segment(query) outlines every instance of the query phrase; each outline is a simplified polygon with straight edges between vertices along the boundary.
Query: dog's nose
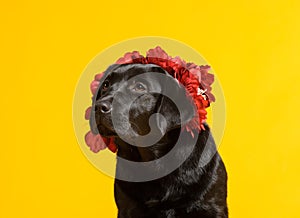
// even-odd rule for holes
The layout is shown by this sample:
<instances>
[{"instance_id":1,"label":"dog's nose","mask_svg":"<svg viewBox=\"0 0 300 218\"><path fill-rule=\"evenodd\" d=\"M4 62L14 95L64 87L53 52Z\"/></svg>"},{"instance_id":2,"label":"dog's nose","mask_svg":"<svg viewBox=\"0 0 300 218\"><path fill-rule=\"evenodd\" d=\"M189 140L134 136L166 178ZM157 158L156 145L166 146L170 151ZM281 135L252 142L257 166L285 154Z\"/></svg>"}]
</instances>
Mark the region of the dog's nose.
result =
<instances>
[{"instance_id":1,"label":"dog's nose","mask_svg":"<svg viewBox=\"0 0 300 218\"><path fill-rule=\"evenodd\" d=\"M112 108L111 105L111 103L107 101L100 101L102 102L98 102L100 103L96 105L96 110L97 110L99 109L101 113L104 113L105 114L110 112Z\"/></svg>"}]
</instances>

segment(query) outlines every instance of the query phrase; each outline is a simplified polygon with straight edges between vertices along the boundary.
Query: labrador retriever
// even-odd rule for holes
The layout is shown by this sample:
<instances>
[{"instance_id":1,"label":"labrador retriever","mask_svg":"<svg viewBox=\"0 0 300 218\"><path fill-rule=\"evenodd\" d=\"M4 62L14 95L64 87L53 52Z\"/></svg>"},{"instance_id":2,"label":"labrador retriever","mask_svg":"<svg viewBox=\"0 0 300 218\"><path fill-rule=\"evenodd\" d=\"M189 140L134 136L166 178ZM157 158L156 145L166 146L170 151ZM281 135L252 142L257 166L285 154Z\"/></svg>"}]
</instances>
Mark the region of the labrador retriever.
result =
<instances>
[{"instance_id":1,"label":"labrador retriever","mask_svg":"<svg viewBox=\"0 0 300 218\"><path fill-rule=\"evenodd\" d=\"M227 196L227 174L223 162L217 150L208 125L204 124L206 130L201 130L194 137L186 131L182 131L182 126L195 116L195 107L186 94L185 88L181 85L161 67L153 64L120 64L110 66L105 72L100 84L98 91L93 100L93 107L90 122L91 129L95 134L99 133L105 137L113 137L118 148L117 155L116 177L114 187L115 199L118 210L118 218L223 218L228 217L228 212L226 200ZM174 149L173 157L167 161L159 161ZM170 169L169 162L176 163L178 159L179 165L174 169ZM143 166L141 171L129 164L133 162ZM154 136L159 138L153 143L144 147ZM141 173L148 177L143 181L135 177L141 178ZM143 163L155 163L148 168ZM180 102L181 108L175 102ZM163 116L153 116L155 113ZM159 175L162 171L167 173ZM184 160L179 162L184 155Z\"/></svg>"}]
</instances>

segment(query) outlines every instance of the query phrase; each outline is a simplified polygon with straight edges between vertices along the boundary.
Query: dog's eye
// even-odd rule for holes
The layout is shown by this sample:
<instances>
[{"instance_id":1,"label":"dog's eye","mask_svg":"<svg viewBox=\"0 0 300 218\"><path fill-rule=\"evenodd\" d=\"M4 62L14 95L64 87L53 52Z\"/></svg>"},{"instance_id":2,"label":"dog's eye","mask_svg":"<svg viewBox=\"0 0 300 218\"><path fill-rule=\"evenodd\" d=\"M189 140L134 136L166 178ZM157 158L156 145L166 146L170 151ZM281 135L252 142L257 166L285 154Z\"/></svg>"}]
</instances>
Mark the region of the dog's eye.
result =
<instances>
[{"instance_id":1,"label":"dog's eye","mask_svg":"<svg viewBox=\"0 0 300 218\"><path fill-rule=\"evenodd\" d=\"M107 81L104 81L102 86L102 90L105 91L109 88L110 84L109 81L105 80Z\"/></svg>"},{"instance_id":2,"label":"dog's eye","mask_svg":"<svg viewBox=\"0 0 300 218\"><path fill-rule=\"evenodd\" d=\"M140 91L145 91L146 89L145 85L141 84L143 83L137 82L134 87L134 90L137 91L142 92Z\"/></svg>"}]
</instances>

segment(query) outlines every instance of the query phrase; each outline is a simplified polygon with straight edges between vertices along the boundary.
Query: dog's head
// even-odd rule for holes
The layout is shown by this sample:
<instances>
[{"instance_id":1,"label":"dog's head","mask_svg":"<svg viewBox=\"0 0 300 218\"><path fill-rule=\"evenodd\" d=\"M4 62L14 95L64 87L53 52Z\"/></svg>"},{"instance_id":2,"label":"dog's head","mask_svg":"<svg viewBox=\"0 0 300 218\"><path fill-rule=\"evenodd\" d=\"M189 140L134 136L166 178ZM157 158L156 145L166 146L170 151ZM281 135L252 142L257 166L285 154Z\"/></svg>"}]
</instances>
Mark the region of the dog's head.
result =
<instances>
[{"instance_id":1,"label":"dog's head","mask_svg":"<svg viewBox=\"0 0 300 218\"><path fill-rule=\"evenodd\" d=\"M100 82L100 86L97 93L94 97L90 122L91 129L95 134L99 133L105 137L120 137L128 140L147 135L151 132L152 135L157 135L161 137L169 131L180 127L194 117L195 111L192 100L187 97L185 88L167 72L159 66L151 64L127 64L123 65L112 65L106 71Z\"/></svg>"}]
</instances>

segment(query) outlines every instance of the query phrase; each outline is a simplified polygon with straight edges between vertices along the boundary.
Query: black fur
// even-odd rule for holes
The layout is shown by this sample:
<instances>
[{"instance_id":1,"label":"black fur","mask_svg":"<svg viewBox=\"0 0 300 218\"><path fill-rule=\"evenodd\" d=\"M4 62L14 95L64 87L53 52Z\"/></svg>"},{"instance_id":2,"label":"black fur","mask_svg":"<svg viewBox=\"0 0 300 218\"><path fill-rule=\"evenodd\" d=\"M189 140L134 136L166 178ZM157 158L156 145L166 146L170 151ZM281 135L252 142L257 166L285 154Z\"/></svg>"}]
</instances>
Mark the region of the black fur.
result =
<instances>
[{"instance_id":1,"label":"black fur","mask_svg":"<svg viewBox=\"0 0 300 218\"><path fill-rule=\"evenodd\" d=\"M145 76L142 81L127 82L133 77L147 72L160 73L167 76L169 74L157 65L127 64L129 65L114 65L107 69L102 80L102 84L93 100L93 109L90 126L95 133L99 131L102 136L115 137L115 142L118 148L118 157L137 162L144 162L158 159L166 154L173 148L179 137L181 124L189 121L194 115L195 111L192 102L186 97L185 90L173 79L171 84ZM131 182L115 179L115 199L118 209L118 218L192 218L196 217L211 218L228 218L226 199L227 195L227 176L225 167L218 153L208 125L204 124L206 128L199 133L196 144L190 156L178 168L162 178L144 182ZM149 147L143 147L135 146L125 141L123 137L133 138L139 135L147 135L150 131L148 120L153 113L161 113L168 121L164 123L158 119L153 134L163 134L160 141ZM158 93L151 92L165 89L172 89L174 96L184 103L184 113L180 116L178 109L170 99ZM185 142L180 145L174 159L187 152L193 146L191 133L182 132ZM134 174L131 169L121 164L118 158L116 173ZM118 115L117 126L113 125L111 117L111 109ZM126 105L140 93L143 94L130 105ZM211 160L204 166L200 164L206 157ZM134 131L122 131L130 125ZM144 88L134 88L137 83L141 83ZM112 100L118 95L117 101L113 107ZM119 135L116 134L117 127ZM125 118L129 114L129 119Z\"/></svg>"}]
</instances>

